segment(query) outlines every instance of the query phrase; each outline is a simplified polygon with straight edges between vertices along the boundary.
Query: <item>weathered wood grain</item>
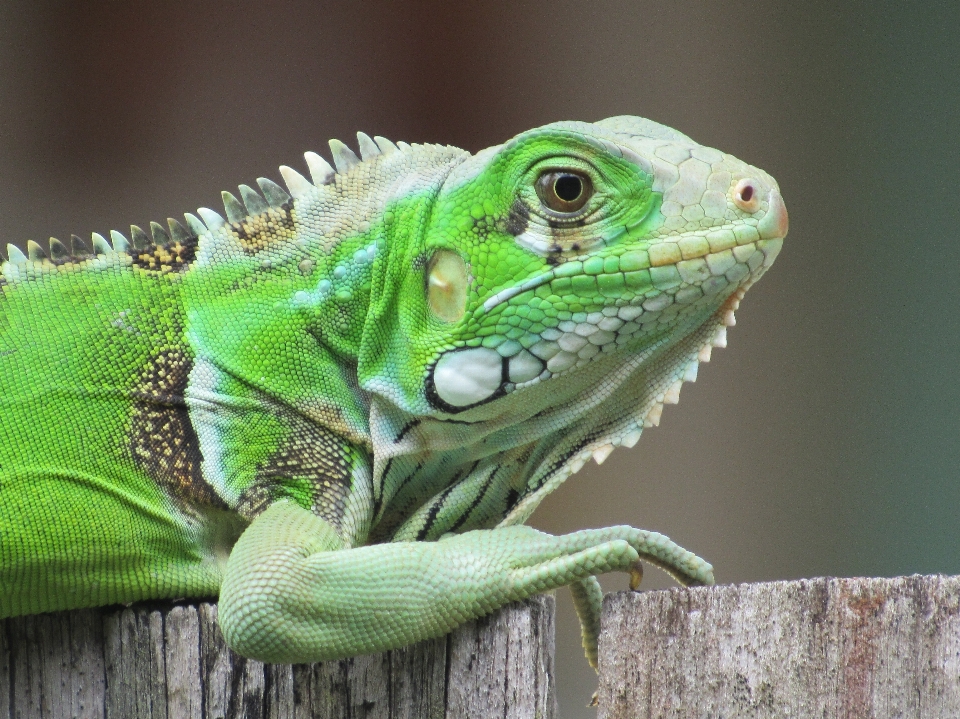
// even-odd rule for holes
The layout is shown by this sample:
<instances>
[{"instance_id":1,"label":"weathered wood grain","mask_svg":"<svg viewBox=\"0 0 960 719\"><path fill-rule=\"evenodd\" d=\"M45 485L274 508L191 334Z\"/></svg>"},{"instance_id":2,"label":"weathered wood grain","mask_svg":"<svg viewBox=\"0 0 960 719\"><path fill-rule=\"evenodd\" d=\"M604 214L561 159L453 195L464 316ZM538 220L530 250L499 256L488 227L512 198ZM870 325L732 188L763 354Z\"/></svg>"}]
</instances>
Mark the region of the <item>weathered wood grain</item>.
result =
<instances>
[{"instance_id":1,"label":"weathered wood grain","mask_svg":"<svg viewBox=\"0 0 960 719\"><path fill-rule=\"evenodd\" d=\"M103 653L97 649L103 642L102 627L95 612L87 610L65 615L44 615L28 617L10 627L6 634L9 653L7 679L0 681L0 687L6 686L11 693L21 698L20 703L10 705L7 711L19 719L50 716L95 716L104 714L104 672Z\"/></svg>"},{"instance_id":2,"label":"weathered wood grain","mask_svg":"<svg viewBox=\"0 0 960 719\"><path fill-rule=\"evenodd\" d=\"M382 654L310 665L269 665L237 656L227 649L217 624L217 605L204 603L90 610L0 620L0 719L61 719L68 716L86 719L296 719L349 717L353 719L435 719L488 716L551 719L555 716L553 661L553 597L541 597L505 608L490 617L464 626L450 636Z\"/></svg>"},{"instance_id":3,"label":"weathered wood grain","mask_svg":"<svg viewBox=\"0 0 960 719\"><path fill-rule=\"evenodd\" d=\"M556 716L553 665L553 600L549 596L506 608L447 637L387 653L313 665L267 665L239 657L227 650L217 625L215 604L201 604L83 611L0 620L0 719L66 717L133 719L213 718L290 719L350 717L377 719L431 719L491 716L551 719ZM605 600L600 652L599 719L709 717L882 718L960 717L960 577L911 577L888 579L827 579L612 595Z\"/></svg>"},{"instance_id":4,"label":"weathered wood grain","mask_svg":"<svg viewBox=\"0 0 960 719\"><path fill-rule=\"evenodd\" d=\"M820 579L609 595L605 600L600 645L599 718L780 718L905 719L960 717L960 577L916 576L895 578Z\"/></svg>"},{"instance_id":5,"label":"weathered wood grain","mask_svg":"<svg viewBox=\"0 0 960 719\"><path fill-rule=\"evenodd\" d=\"M130 717L149 719L167 719L166 674L163 623L163 614L158 610L140 608L103 612L104 643L103 648L105 672L105 715L107 719L123 719ZM9 619L6 624L13 626L19 619ZM66 613L60 616L70 617L74 613Z\"/></svg>"},{"instance_id":6,"label":"weathered wood grain","mask_svg":"<svg viewBox=\"0 0 960 719\"><path fill-rule=\"evenodd\" d=\"M552 605L512 605L491 616L462 628L452 636L449 648L449 676L478 677L475 681L450 681L447 690L447 719L473 719L477 717L498 717L511 716L541 719L553 719L557 713L554 691L554 632L552 618L543 616L549 611L552 615Z\"/></svg>"}]
</instances>

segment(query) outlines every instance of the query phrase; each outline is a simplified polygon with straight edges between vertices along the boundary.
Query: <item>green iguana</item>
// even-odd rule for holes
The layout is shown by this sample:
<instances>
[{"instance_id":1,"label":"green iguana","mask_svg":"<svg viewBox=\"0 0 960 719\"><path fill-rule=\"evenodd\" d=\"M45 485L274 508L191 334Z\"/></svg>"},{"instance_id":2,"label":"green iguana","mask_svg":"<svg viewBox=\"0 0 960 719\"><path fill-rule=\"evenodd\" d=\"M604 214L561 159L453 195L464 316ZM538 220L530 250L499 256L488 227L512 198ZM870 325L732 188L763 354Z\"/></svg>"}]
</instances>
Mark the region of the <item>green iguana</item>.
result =
<instances>
[{"instance_id":1,"label":"green iguana","mask_svg":"<svg viewBox=\"0 0 960 719\"><path fill-rule=\"evenodd\" d=\"M221 627L230 648L271 663L315 661L389 649L443 634L506 603L569 584L574 592L588 656L595 663L601 593L595 574L623 570L639 581L639 559L658 565L684 584L713 583L712 566L658 534L623 526L552 536L522 525L540 501L592 457L601 463L616 446L631 447L719 346L745 291L774 261L787 230L787 213L775 181L764 172L647 119L617 116L594 124L559 121L473 155L453 147L396 143L358 133L360 158L340 141L330 141L335 168L313 152L305 155L312 182L288 166L279 168L287 189L266 178L223 195L226 219L209 209L123 234L27 245L26 254L11 244L0 281L0 617L152 599L219 596Z\"/></svg>"}]
</instances>

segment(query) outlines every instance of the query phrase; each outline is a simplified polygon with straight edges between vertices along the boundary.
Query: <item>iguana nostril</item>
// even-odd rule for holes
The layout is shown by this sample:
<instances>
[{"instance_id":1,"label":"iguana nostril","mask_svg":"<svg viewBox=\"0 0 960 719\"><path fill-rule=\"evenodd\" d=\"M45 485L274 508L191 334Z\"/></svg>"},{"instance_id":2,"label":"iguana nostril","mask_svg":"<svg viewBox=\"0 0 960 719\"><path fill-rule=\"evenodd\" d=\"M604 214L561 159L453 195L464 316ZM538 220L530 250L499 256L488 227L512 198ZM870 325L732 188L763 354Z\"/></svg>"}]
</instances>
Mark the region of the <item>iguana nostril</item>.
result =
<instances>
[{"instance_id":1,"label":"iguana nostril","mask_svg":"<svg viewBox=\"0 0 960 719\"><path fill-rule=\"evenodd\" d=\"M746 178L740 180L736 185L733 192L733 197L735 205L744 212L752 213L757 211L760 207L760 198L757 190L756 183L753 179Z\"/></svg>"}]
</instances>

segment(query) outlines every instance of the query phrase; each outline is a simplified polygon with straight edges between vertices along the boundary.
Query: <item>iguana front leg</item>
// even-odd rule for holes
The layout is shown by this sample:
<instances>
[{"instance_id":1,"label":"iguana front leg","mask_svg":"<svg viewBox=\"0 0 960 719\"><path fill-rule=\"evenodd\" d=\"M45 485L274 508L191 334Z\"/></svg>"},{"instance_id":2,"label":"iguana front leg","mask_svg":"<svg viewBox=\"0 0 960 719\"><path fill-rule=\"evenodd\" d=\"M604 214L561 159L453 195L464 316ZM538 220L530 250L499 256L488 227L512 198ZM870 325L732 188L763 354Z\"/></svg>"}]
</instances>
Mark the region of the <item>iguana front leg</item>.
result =
<instances>
[{"instance_id":1,"label":"iguana front leg","mask_svg":"<svg viewBox=\"0 0 960 719\"><path fill-rule=\"evenodd\" d=\"M400 542L345 549L331 525L288 500L280 500L263 512L238 540L228 561L220 597L220 623L227 642L238 653L268 662L310 662L386 650L441 635L474 618L487 614L505 604L610 571L628 571L641 558L663 567L685 584L713 583L711 566L661 535L623 526L552 536L522 525L473 531L432 542Z\"/></svg>"}]
</instances>

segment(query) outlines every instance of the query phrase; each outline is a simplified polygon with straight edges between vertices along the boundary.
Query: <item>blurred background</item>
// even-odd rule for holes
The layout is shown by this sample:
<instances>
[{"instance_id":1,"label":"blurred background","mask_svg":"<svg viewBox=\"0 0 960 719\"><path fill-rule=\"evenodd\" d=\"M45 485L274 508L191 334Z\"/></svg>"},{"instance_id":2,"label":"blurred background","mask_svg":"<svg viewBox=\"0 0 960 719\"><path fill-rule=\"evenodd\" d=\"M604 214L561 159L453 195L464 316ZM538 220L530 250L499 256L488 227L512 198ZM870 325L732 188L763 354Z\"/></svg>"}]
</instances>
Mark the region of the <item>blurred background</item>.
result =
<instances>
[{"instance_id":1,"label":"blurred background","mask_svg":"<svg viewBox=\"0 0 960 719\"><path fill-rule=\"evenodd\" d=\"M738 582L826 575L960 574L960 54L960 4L953 2L534 2L301 2L86 2L7 2L0 4L0 243L119 229L219 204L219 191L264 175L279 179L279 163L304 168L303 151L326 151L330 136L353 143L356 130L407 141L447 143L477 151L531 127L562 119L593 120L622 113L647 116L769 171L780 182L792 227L777 265L746 297L726 350L720 351L634 450L617 450L602 468L591 464L545 501L531 523L553 533L623 522L661 531L715 563L718 582ZM576 621L566 592L559 592L558 683L563 717L593 717L586 704L596 680L581 654ZM663 574L649 570L646 588L670 586ZM624 576L604 578L608 590L625 589Z\"/></svg>"}]
</instances>

